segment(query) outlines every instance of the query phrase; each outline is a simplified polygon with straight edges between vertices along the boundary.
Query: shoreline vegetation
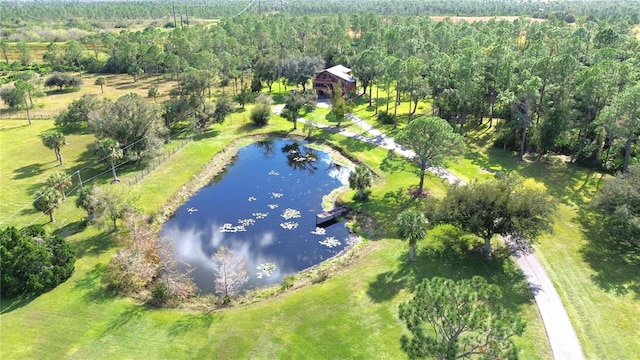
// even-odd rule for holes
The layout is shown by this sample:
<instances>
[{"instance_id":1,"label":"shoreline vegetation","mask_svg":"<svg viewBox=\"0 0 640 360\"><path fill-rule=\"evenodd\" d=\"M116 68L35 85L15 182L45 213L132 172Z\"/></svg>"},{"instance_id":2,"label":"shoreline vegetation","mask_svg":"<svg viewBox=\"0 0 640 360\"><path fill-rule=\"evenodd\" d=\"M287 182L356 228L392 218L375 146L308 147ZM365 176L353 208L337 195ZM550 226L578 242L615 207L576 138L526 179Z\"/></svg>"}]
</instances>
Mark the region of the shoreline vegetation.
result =
<instances>
[{"instance_id":1,"label":"shoreline vegetation","mask_svg":"<svg viewBox=\"0 0 640 360\"><path fill-rule=\"evenodd\" d=\"M313 73L340 64L352 69L357 81L357 94L348 100L348 111L395 141L412 120L425 116L440 117L465 138L466 152L443 166L468 184L493 180L512 174L523 177L527 184L543 190L559 204L552 223L554 233L540 235L531 245L566 309L586 358L636 358L639 340L628 334L640 333L640 279L636 244L610 231L593 205L614 174L637 167L640 129L631 105L640 95L637 46L640 35L640 0L609 3L596 0L527 3L519 1L337 1L205 2L186 6L164 2L73 1L8 3L0 8L0 211L2 226L42 225L49 233L61 236L77 253L72 278L39 296L0 297L0 359L116 358L407 358L399 339L408 331L399 318L399 305L412 298L420 281L437 277L458 281L478 275L501 288L501 304L527 321L525 333L515 339L521 360L553 359L548 338L526 278L505 245L495 240L491 262L481 252L482 238L449 224L441 224L434 208L450 191L449 184L428 171L424 179L425 198L413 198L420 179L420 169L391 151L345 136L346 132L372 136L336 112L307 103L296 112L298 94L313 89ZM367 201L359 201L347 186L335 189L322 198L322 209L344 204L352 210L346 217L354 245L329 260L284 279L282 284L256 289L222 307L215 295L196 297L174 307L159 308L145 301L156 287L143 285L140 299L115 293L107 288L110 262L132 236L125 227L125 219L107 219L108 226L85 225L86 212L75 205L82 184L131 194L152 235L190 197L223 173L243 145L271 137L309 140L310 147L328 147L336 163L352 167L365 165L373 175ZM104 158L94 153L96 141L105 137L89 124L89 112L111 115L105 104L128 96L152 107L158 135L143 151L128 147L143 140L122 135ZM399 239L398 214L414 208L430 222L426 236L412 242ZM34 209L34 198L64 174L72 178L65 201ZM56 71L82 80L82 87L45 88L45 80ZM43 144L42 134L62 130L62 149ZM289 121L293 113L329 131ZM264 111L272 105L287 107L286 117ZM408 248L415 248L415 263L407 262Z\"/></svg>"}]
</instances>

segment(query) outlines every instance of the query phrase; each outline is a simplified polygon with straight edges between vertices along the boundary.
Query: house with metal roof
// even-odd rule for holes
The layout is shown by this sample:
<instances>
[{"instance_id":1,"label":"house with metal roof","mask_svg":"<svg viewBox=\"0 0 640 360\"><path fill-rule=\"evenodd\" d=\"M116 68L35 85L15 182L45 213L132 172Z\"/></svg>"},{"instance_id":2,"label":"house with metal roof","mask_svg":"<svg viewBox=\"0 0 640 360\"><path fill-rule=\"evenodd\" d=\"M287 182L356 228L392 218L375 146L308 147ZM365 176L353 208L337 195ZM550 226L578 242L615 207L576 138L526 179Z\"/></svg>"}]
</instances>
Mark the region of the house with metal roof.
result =
<instances>
[{"instance_id":1,"label":"house with metal roof","mask_svg":"<svg viewBox=\"0 0 640 360\"><path fill-rule=\"evenodd\" d=\"M337 65L318 72L313 79L313 89L320 95L331 95L332 93L334 84L338 83L341 84L344 95L351 92L356 93L356 78L351 75L352 70L342 65Z\"/></svg>"}]
</instances>

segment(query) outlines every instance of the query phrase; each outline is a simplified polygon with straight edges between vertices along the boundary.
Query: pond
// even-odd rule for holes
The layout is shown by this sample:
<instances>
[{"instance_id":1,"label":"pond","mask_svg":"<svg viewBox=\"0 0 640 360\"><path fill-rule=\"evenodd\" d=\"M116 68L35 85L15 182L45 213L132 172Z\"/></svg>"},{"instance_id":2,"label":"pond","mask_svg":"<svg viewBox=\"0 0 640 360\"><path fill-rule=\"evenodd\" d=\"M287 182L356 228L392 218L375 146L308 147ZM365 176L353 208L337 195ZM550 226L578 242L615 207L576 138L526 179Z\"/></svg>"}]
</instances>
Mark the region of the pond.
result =
<instances>
[{"instance_id":1,"label":"pond","mask_svg":"<svg viewBox=\"0 0 640 360\"><path fill-rule=\"evenodd\" d=\"M349 233L345 225L339 222L318 228L316 224L316 215L322 212L322 198L333 190L348 183L349 169L333 162L328 153L308 147L305 142L281 139L259 141L241 149L223 173L215 177L211 183L196 193L176 211L175 216L165 223L160 235L172 241L177 258L189 265L193 270L193 278L201 293L214 293L214 276L211 256L222 246L227 246L236 254L246 257L250 277L245 289L280 283L286 275L296 273L333 256L345 248Z\"/></svg>"}]
</instances>

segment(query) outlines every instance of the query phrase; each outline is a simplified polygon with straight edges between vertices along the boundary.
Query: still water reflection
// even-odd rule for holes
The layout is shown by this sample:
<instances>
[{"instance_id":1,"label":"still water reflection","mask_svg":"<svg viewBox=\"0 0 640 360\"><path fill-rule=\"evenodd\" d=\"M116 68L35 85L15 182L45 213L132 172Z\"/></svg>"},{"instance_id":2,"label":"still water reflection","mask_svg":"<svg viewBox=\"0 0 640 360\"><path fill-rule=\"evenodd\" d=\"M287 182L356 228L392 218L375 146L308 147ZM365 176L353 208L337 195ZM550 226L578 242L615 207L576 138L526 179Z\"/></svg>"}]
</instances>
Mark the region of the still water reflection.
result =
<instances>
[{"instance_id":1,"label":"still water reflection","mask_svg":"<svg viewBox=\"0 0 640 360\"><path fill-rule=\"evenodd\" d=\"M228 246L237 254L245 256L251 274L246 289L281 282L285 275L295 273L325 260L343 249L349 233L343 223L337 223L322 229L316 229L315 216L322 211L321 206L322 197L341 185L348 184L348 169L332 162L327 153L307 147L304 142L288 140L269 140L252 144L241 149L226 171L189 199L163 227L160 235L173 241L177 257L194 268L194 280L203 293L213 293L214 276L210 258L220 246ZM275 270L270 266L263 272L259 268L262 264L275 264Z\"/></svg>"}]
</instances>

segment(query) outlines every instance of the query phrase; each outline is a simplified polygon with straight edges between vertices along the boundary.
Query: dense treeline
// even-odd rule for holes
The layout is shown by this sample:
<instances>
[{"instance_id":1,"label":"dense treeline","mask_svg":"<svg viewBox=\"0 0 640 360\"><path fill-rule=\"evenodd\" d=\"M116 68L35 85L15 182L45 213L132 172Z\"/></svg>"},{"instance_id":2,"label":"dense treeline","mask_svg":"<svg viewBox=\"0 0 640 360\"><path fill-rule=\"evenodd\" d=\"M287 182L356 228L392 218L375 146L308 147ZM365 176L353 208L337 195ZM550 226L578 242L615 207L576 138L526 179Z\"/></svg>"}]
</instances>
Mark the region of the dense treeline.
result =
<instances>
[{"instance_id":1,"label":"dense treeline","mask_svg":"<svg viewBox=\"0 0 640 360\"><path fill-rule=\"evenodd\" d=\"M134 78L164 74L180 80L173 101L165 105L166 124L199 108L205 113L205 99L213 81L230 87L235 95L248 85L250 79L270 85L282 78L291 85L303 85L318 67L345 64L352 67L370 101L385 106L381 116L398 121L398 117L415 115L419 100L432 99L437 115L448 120L462 132L470 121L488 121L492 127L499 117L500 134L496 145L518 151L520 158L529 151L541 156L551 153L568 155L574 161L612 171L620 170L638 161L638 121L635 113L623 111L637 92L639 42L626 24L585 21L571 26L562 21L496 20L472 23L437 22L421 17L385 17L374 14L318 17L276 14L265 16L245 15L225 20L212 27L186 27L165 31L153 27L137 32L106 33L85 38L81 41L95 55L102 53L106 56L86 56L78 62L88 71L131 74ZM410 114L397 114L396 102L411 102ZM386 92L381 98L372 91L374 85Z\"/></svg>"},{"instance_id":2,"label":"dense treeline","mask_svg":"<svg viewBox=\"0 0 640 360\"><path fill-rule=\"evenodd\" d=\"M53 0L45 2L35 1L3 1L0 10L0 17L3 27L12 27L25 22L49 20L59 21L64 18L73 25L80 25L74 19L85 19L90 23L96 20L142 19L160 18L174 15L174 7L178 14L185 14L183 21L189 16L201 18L223 18L243 13L267 13L278 11L300 15L307 14L346 14L373 13L391 15L497 16L501 15L524 16L532 16L541 18L556 17L569 20L578 17L587 17L594 19L625 20L634 23L640 22L640 2L634 0L621 2L605 2L598 0L570 1L556 1L468 0L451 1L447 0L410 0L401 2L388 0L329 0L325 1L307 0L287 0L220 1L210 0L191 1L186 5L180 2L162 1L76 1Z\"/></svg>"}]
</instances>

